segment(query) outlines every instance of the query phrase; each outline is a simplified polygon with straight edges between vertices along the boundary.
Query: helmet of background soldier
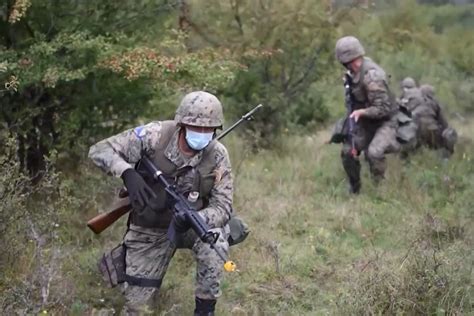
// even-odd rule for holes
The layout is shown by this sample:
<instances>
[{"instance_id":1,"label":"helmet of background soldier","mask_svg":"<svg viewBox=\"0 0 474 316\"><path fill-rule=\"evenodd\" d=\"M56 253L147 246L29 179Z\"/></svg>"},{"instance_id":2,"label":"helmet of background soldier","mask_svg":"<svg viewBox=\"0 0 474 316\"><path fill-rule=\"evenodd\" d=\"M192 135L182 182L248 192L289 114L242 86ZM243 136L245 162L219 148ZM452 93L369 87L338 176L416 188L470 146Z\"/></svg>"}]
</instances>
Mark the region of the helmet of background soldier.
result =
<instances>
[{"instance_id":1,"label":"helmet of background soldier","mask_svg":"<svg viewBox=\"0 0 474 316\"><path fill-rule=\"evenodd\" d=\"M410 77L405 77L407 78L403 79L402 84L401 83L402 88L411 89L416 87L416 84L414 79Z\"/></svg>"},{"instance_id":2,"label":"helmet of background soldier","mask_svg":"<svg viewBox=\"0 0 474 316\"><path fill-rule=\"evenodd\" d=\"M352 36L347 36L339 39L336 44L335 50L335 54L338 61L342 64L346 64L361 56L365 55L365 51L363 47L357 38Z\"/></svg>"},{"instance_id":3,"label":"helmet of background soldier","mask_svg":"<svg viewBox=\"0 0 474 316\"><path fill-rule=\"evenodd\" d=\"M175 121L182 124L203 127L213 127L218 128L222 127L224 120L223 111L221 103L216 96L204 91L194 91L184 96L175 114Z\"/></svg>"},{"instance_id":4,"label":"helmet of background soldier","mask_svg":"<svg viewBox=\"0 0 474 316\"><path fill-rule=\"evenodd\" d=\"M420 86L420 89L423 95L428 96L434 96L435 92L435 91L434 87L428 84L424 84Z\"/></svg>"}]
</instances>

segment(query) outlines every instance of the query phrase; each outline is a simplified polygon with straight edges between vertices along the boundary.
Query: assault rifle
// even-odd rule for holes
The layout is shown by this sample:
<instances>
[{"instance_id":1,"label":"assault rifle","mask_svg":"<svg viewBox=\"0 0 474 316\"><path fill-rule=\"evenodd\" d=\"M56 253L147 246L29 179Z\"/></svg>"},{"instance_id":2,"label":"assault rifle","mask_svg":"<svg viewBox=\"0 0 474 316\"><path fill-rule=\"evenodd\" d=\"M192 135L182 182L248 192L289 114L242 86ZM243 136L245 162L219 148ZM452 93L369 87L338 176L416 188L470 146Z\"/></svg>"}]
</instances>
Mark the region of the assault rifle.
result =
<instances>
[{"instance_id":1,"label":"assault rifle","mask_svg":"<svg viewBox=\"0 0 474 316\"><path fill-rule=\"evenodd\" d=\"M94 233L99 234L110 226L121 217L130 211L132 207L128 197L128 193L124 190L119 193L120 199L114 204L109 212L99 214L87 222L87 225ZM264 105L260 104L245 114L236 122L230 127L221 133L216 137L217 141L221 139L243 122L253 120L253 114ZM155 178L155 173L158 168L152 166L145 161L151 162L148 158L144 157L140 160ZM167 190L169 196L170 196L177 202L179 199ZM155 180L163 181L165 177L159 177ZM164 185L166 190L166 183L162 182ZM210 236L205 236L206 240ZM177 203L178 207L182 204Z\"/></svg>"},{"instance_id":2,"label":"assault rifle","mask_svg":"<svg viewBox=\"0 0 474 316\"><path fill-rule=\"evenodd\" d=\"M347 112L347 119L349 126L348 137L351 143L351 155L355 158L357 155L357 150L355 145L354 132L356 123L354 119L350 117L350 116L353 111L353 101L351 91L352 82L352 78L351 73L347 72L344 77L345 100L345 104Z\"/></svg>"},{"instance_id":3,"label":"assault rifle","mask_svg":"<svg viewBox=\"0 0 474 316\"><path fill-rule=\"evenodd\" d=\"M184 195L177 192L175 186L169 183L166 179L162 171L158 169L150 159L145 154L140 161L140 164L144 167L147 172L153 176L154 181L160 181L168 195L174 203L174 210L175 214L168 230L168 237L175 245L179 237L178 232L183 232L191 228L195 233L203 242L208 243L211 247L223 261L225 270L230 272L235 271L235 264L231 261L227 261L224 254L215 245L219 237L219 233L211 231L200 215ZM182 223L177 223L177 218L181 218ZM183 225L184 223L185 227L178 227Z\"/></svg>"}]
</instances>

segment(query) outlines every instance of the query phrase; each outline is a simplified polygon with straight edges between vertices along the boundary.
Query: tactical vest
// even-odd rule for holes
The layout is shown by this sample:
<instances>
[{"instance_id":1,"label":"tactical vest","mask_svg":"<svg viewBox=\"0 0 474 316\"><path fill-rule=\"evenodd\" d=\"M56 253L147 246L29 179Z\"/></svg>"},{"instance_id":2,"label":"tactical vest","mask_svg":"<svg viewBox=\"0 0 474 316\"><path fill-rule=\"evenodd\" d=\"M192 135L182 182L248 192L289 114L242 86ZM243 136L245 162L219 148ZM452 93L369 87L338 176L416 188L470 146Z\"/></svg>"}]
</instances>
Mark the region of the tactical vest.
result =
<instances>
[{"instance_id":1,"label":"tactical vest","mask_svg":"<svg viewBox=\"0 0 474 316\"><path fill-rule=\"evenodd\" d=\"M154 191L157 197L152 199L148 205L140 210L133 210L130 214L130 222L138 226L149 228L168 228L172 218L173 211L172 209L173 205L167 199L167 195L161 183L154 181L151 175L144 171L138 162L136 169L142 176L147 183ZM190 171L193 167L187 166L179 168L165 156L165 152L167 147L172 139L174 134L179 128L175 121L162 121L161 135L160 140L153 149L153 153L149 157L152 161L164 174L170 182L174 183L176 179ZM214 184L215 178L214 170L216 166L215 155L211 154L215 147L217 141L212 141L203 151L200 163L195 168L195 177L192 190L199 192L199 199L195 204L197 210L201 209L207 206L209 197Z\"/></svg>"},{"instance_id":2,"label":"tactical vest","mask_svg":"<svg viewBox=\"0 0 474 316\"><path fill-rule=\"evenodd\" d=\"M372 69L376 69L380 70L382 69L369 58L364 58L360 71L360 76L356 83L355 80L351 86L351 93L353 97L354 107L353 105L353 110L361 109L366 108L370 106L368 98L366 89L364 85L364 79L366 72ZM388 83L384 80L385 85L389 94L390 101L394 106L395 100L388 87Z\"/></svg>"},{"instance_id":3,"label":"tactical vest","mask_svg":"<svg viewBox=\"0 0 474 316\"><path fill-rule=\"evenodd\" d=\"M430 118L434 120L436 120L437 114L437 110L438 106L435 102L434 100L429 97L425 97L422 103L416 107L411 110L413 114L416 118Z\"/></svg>"}]
</instances>

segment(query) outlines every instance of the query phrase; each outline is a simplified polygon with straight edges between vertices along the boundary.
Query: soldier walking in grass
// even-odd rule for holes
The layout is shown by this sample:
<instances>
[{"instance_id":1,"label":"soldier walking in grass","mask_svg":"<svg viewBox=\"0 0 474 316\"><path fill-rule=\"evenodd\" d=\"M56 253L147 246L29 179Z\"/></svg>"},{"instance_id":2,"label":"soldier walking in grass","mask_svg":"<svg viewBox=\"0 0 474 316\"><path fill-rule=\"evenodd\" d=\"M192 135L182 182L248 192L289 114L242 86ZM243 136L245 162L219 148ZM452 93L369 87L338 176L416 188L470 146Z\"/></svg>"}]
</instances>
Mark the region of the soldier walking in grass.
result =
<instances>
[{"instance_id":1,"label":"soldier walking in grass","mask_svg":"<svg viewBox=\"0 0 474 316\"><path fill-rule=\"evenodd\" d=\"M347 136L344 141L341 154L343 166L348 176L351 193L359 193L361 186L360 172L361 166L358 157L363 151L369 163L371 175L377 183L384 177L386 167L385 154L398 151L400 147L396 137L398 123L396 116L398 109L396 102L389 89L385 71L369 58L364 57L365 51L358 39L352 36L346 36L337 41L335 49L336 58L348 71L345 78L350 78L349 93L351 105L350 113L344 125L344 132Z\"/></svg>"},{"instance_id":2,"label":"soldier walking in grass","mask_svg":"<svg viewBox=\"0 0 474 316\"><path fill-rule=\"evenodd\" d=\"M200 90L188 94L183 98L173 121L157 121L124 132L101 141L90 148L89 156L97 166L109 174L122 178L133 208L129 218L129 226L123 242L126 253L126 281L123 285L123 291L126 301L124 313L128 315L140 315L153 313L152 302L160 287L170 261L177 247L191 249L196 263L195 315L214 315L216 300L221 294L220 285L223 271L222 260L210 246L202 241L189 231L182 235L182 245L175 245L168 240L167 231L175 213L167 202L166 193L162 187L153 182L134 167L145 153L176 185L177 189L195 203L198 212L212 230L219 233L219 238L215 246L227 255L228 251L229 222L232 211L233 184L230 161L226 148L214 138L217 129L223 126L223 111L220 101L212 94ZM175 222L179 225L182 219L174 217Z\"/></svg>"}]
</instances>

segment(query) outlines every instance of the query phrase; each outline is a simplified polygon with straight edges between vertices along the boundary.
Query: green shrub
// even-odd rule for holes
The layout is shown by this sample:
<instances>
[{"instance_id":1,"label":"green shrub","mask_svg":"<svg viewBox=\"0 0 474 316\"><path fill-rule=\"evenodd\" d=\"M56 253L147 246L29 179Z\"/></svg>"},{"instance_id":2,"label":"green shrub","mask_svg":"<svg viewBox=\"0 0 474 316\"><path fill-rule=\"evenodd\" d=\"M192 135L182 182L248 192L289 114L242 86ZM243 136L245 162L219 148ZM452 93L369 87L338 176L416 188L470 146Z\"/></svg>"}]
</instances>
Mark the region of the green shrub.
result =
<instances>
[{"instance_id":1,"label":"green shrub","mask_svg":"<svg viewBox=\"0 0 474 316\"><path fill-rule=\"evenodd\" d=\"M348 314L369 315L394 314L453 315L468 313L472 307L470 302L472 291L470 282L471 268L466 262L471 262L474 258L468 241L464 235L464 227L450 226L445 222L427 213L418 225L411 227L408 248L403 256L394 256L388 252L378 252L366 258L348 272L348 285L350 290L344 294L340 302L341 311Z\"/></svg>"}]
</instances>

